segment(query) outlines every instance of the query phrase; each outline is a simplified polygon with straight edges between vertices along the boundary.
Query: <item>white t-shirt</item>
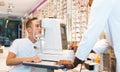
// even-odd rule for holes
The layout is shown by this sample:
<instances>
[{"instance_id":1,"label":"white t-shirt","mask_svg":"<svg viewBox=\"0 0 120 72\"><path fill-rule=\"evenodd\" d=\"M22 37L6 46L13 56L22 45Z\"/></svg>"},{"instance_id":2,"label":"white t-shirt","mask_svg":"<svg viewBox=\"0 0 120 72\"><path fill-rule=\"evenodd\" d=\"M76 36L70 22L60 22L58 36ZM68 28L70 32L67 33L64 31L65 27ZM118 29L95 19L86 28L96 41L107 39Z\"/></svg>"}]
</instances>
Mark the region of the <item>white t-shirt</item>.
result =
<instances>
[{"instance_id":1,"label":"white t-shirt","mask_svg":"<svg viewBox=\"0 0 120 72\"><path fill-rule=\"evenodd\" d=\"M13 42L10 48L11 48L10 52L12 52L16 54L16 57L20 58L27 57L32 57L36 55L41 52L40 45L39 46L40 42L33 43L27 38L23 38L21 39L17 39L14 41ZM13 67L10 71L11 72L33 72L35 71L31 71L34 69L30 66L25 66L21 64L19 65L17 65ZM37 49L34 48L34 46L36 46L37 44Z\"/></svg>"}]
</instances>

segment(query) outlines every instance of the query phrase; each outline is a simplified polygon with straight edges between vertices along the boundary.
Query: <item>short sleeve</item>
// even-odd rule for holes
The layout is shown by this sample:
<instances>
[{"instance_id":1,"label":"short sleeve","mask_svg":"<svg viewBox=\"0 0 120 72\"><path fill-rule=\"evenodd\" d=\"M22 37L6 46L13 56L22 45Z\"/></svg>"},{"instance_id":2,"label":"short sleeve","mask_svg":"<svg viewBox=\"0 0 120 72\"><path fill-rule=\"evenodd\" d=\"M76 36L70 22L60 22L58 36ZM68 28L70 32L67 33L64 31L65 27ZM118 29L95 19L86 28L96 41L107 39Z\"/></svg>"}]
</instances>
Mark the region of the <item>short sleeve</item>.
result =
<instances>
[{"instance_id":1,"label":"short sleeve","mask_svg":"<svg viewBox=\"0 0 120 72\"><path fill-rule=\"evenodd\" d=\"M15 39L10 47L10 52L12 52L16 54L18 53L18 45L17 38L16 41Z\"/></svg>"}]
</instances>

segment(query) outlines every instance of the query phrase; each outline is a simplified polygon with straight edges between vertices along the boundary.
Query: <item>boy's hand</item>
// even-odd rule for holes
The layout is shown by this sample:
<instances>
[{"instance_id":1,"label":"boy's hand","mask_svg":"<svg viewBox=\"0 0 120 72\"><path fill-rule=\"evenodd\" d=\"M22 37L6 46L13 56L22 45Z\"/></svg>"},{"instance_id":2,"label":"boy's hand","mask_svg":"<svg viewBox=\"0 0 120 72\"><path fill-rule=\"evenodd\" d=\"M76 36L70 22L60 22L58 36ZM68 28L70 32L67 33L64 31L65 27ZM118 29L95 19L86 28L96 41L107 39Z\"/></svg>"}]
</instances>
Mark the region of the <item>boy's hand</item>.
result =
<instances>
[{"instance_id":1,"label":"boy's hand","mask_svg":"<svg viewBox=\"0 0 120 72\"><path fill-rule=\"evenodd\" d=\"M38 56L35 56L33 57L32 58L32 62L39 62L43 60Z\"/></svg>"}]
</instances>

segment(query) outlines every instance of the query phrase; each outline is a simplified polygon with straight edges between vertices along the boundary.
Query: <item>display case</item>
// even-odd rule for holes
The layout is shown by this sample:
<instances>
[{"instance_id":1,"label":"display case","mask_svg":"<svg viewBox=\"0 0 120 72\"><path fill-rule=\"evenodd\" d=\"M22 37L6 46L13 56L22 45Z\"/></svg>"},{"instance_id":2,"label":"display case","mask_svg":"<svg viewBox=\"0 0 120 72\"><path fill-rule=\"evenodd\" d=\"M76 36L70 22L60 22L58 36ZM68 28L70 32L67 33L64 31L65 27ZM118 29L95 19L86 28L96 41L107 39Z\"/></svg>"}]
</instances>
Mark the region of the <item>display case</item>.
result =
<instances>
[{"instance_id":1,"label":"display case","mask_svg":"<svg viewBox=\"0 0 120 72\"><path fill-rule=\"evenodd\" d=\"M67 34L68 41L75 41L80 42L81 39L84 32L86 31L87 27L88 18L89 10L89 0L48 0L43 6L39 7L35 13L33 13L33 16L35 16L39 18L40 19L48 18L51 17L63 20L66 23L67 27L67 32L68 36Z\"/></svg>"},{"instance_id":2,"label":"display case","mask_svg":"<svg viewBox=\"0 0 120 72\"><path fill-rule=\"evenodd\" d=\"M87 28L88 16L88 12L89 14L88 9L88 0L72 0L72 27L71 32L72 36L71 34L72 38L72 41L80 42L81 39L83 34Z\"/></svg>"}]
</instances>

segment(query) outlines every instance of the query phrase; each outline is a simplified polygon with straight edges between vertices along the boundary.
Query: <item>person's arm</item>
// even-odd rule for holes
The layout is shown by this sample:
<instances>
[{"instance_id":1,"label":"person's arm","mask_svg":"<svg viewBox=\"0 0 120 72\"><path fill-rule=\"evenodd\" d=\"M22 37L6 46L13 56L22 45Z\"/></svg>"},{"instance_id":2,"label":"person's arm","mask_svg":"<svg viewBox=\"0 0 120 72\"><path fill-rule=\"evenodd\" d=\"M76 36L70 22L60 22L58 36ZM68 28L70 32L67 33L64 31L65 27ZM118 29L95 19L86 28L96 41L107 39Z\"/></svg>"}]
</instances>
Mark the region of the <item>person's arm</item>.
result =
<instances>
[{"instance_id":1,"label":"person's arm","mask_svg":"<svg viewBox=\"0 0 120 72\"><path fill-rule=\"evenodd\" d=\"M104 30L105 26L107 23L108 18L111 11L113 7L112 7L114 4L114 0L94 0L92 5L91 8L90 15L88 23L88 28L86 32L84 34L82 38L82 40L81 40L76 53L76 57L80 59L81 60L86 60L86 58L87 58L89 54L96 42L103 30Z\"/></svg>"},{"instance_id":2,"label":"person's arm","mask_svg":"<svg viewBox=\"0 0 120 72\"><path fill-rule=\"evenodd\" d=\"M22 64L24 62L40 62L41 60L39 56L30 57L26 58L16 58L16 56L13 52L9 52L6 62L6 63L8 66Z\"/></svg>"},{"instance_id":3,"label":"person's arm","mask_svg":"<svg viewBox=\"0 0 120 72\"><path fill-rule=\"evenodd\" d=\"M70 69L74 68L79 64L83 64L85 62L80 60L76 57L75 58L73 62L69 60L61 60L56 63L56 64L61 65L65 65L66 67L66 68Z\"/></svg>"}]
</instances>

